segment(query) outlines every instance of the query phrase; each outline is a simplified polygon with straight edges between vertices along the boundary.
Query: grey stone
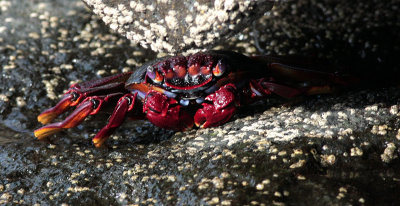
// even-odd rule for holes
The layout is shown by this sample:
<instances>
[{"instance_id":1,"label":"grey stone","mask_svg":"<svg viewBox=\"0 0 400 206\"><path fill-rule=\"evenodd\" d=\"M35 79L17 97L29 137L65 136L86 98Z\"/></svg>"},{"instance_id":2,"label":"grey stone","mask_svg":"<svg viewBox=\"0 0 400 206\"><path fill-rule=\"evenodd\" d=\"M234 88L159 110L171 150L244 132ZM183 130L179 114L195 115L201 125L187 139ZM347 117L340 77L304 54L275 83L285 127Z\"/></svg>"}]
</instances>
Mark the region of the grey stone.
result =
<instances>
[{"instance_id":1,"label":"grey stone","mask_svg":"<svg viewBox=\"0 0 400 206\"><path fill-rule=\"evenodd\" d=\"M121 34L130 40L146 48L150 48L157 52L177 53L188 50L201 49L209 48L232 36L250 25L266 12L272 8L273 1L253 0L205 1L167 0L150 1L106 0L83 0L95 14L99 15L102 20L113 30Z\"/></svg>"}]
</instances>

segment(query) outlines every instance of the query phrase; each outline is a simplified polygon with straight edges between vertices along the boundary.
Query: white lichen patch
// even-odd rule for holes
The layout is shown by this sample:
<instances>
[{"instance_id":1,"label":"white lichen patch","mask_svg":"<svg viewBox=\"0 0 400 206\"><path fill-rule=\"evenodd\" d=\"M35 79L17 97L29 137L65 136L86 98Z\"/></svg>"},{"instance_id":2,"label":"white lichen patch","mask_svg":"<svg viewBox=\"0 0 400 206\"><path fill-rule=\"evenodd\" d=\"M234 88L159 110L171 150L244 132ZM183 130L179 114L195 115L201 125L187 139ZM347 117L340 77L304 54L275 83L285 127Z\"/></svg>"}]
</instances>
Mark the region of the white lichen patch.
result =
<instances>
[{"instance_id":1,"label":"white lichen patch","mask_svg":"<svg viewBox=\"0 0 400 206\"><path fill-rule=\"evenodd\" d=\"M397 105L392 105L390 108L389 112L391 113L389 114L396 115L399 113L399 106Z\"/></svg>"},{"instance_id":2,"label":"white lichen patch","mask_svg":"<svg viewBox=\"0 0 400 206\"><path fill-rule=\"evenodd\" d=\"M207 203L211 205L215 205L219 204L220 201L218 197L212 197L211 200L207 201Z\"/></svg>"},{"instance_id":3,"label":"white lichen patch","mask_svg":"<svg viewBox=\"0 0 400 206\"><path fill-rule=\"evenodd\" d=\"M26 105L26 100L25 102L24 97L17 97L16 99L16 103L18 107L25 107Z\"/></svg>"},{"instance_id":4,"label":"white lichen patch","mask_svg":"<svg viewBox=\"0 0 400 206\"><path fill-rule=\"evenodd\" d=\"M378 105L370 105L372 106L367 106L365 109L365 111L373 112L372 111L374 112L378 111Z\"/></svg>"},{"instance_id":5,"label":"white lichen patch","mask_svg":"<svg viewBox=\"0 0 400 206\"><path fill-rule=\"evenodd\" d=\"M9 97L8 99L7 95L3 94L0 94L0 101L7 102L9 101Z\"/></svg>"},{"instance_id":6,"label":"white lichen patch","mask_svg":"<svg viewBox=\"0 0 400 206\"><path fill-rule=\"evenodd\" d=\"M388 126L386 125L374 125L371 130L371 133L379 135L385 135L387 134Z\"/></svg>"},{"instance_id":7,"label":"white lichen patch","mask_svg":"<svg viewBox=\"0 0 400 206\"><path fill-rule=\"evenodd\" d=\"M350 152L350 156L362 156L363 154L363 150L361 148L357 147L352 147L354 148L351 148Z\"/></svg>"},{"instance_id":8,"label":"white lichen patch","mask_svg":"<svg viewBox=\"0 0 400 206\"><path fill-rule=\"evenodd\" d=\"M307 160L302 160L302 159L298 161L297 162L290 165L289 168L293 169L303 167L305 165L306 161Z\"/></svg>"},{"instance_id":9,"label":"white lichen patch","mask_svg":"<svg viewBox=\"0 0 400 206\"><path fill-rule=\"evenodd\" d=\"M165 17L165 21L167 25L170 29L174 30L178 28L178 20L176 16L177 14L177 12L173 10L169 10L171 11L168 11L168 15Z\"/></svg>"},{"instance_id":10,"label":"white lichen patch","mask_svg":"<svg viewBox=\"0 0 400 206\"><path fill-rule=\"evenodd\" d=\"M167 181L170 182L175 182L176 180L176 176L172 175L168 175L167 177Z\"/></svg>"},{"instance_id":11,"label":"white lichen patch","mask_svg":"<svg viewBox=\"0 0 400 206\"><path fill-rule=\"evenodd\" d=\"M150 48L158 52L163 51L173 52L194 44L200 47L216 41L223 35L232 33L238 25L242 24L250 19L254 15L239 15L249 12L254 12L260 14L269 8L273 4L262 4L256 1L244 0L238 1L232 0L228 1L202 2L192 2L184 3L180 1L173 1L165 0L153 2L151 1L132 1L115 5L109 3L105 1L93 0L84 0L85 3L113 30L125 36L136 44L139 44L146 48Z\"/></svg>"},{"instance_id":12,"label":"white lichen patch","mask_svg":"<svg viewBox=\"0 0 400 206\"><path fill-rule=\"evenodd\" d=\"M398 140L400 140L400 128L397 133L396 138Z\"/></svg>"},{"instance_id":13,"label":"white lichen patch","mask_svg":"<svg viewBox=\"0 0 400 206\"><path fill-rule=\"evenodd\" d=\"M321 155L321 164L324 166L331 166L335 164L336 160L336 156L332 154L331 155L323 154L325 155Z\"/></svg>"},{"instance_id":14,"label":"white lichen patch","mask_svg":"<svg viewBox=\"0 0 400 206\"><path fill-rule=\"evenodd\" d=\"M215 188L219 189L223 189L224 188L224 184L223 180L217 177L214 177L212 180L212 182Z\"/></svg>"},{"instance_id":15,"label":"white lichen patch","mask_svg":"<svg viewBox=\"0 0 400 206\"><path fill-rule=\"evenodd\" d=\"M10 202L13 198L14 197L10 194L6 192L4 194L3 192L0 196L0 204L5 204Z\"/></svg>"},{"instance_id":16,"label":"white lichen patch","mask_svg":"<svg viewBox=\"0 0 400 206\"><path fill-rule=\"evenodd\" d=\"M11 1L3 0L1 1L0 2L0 11L2 12L6 12L11 5Z\"/></svg>"},{"instance_id":17,"label":"white lichen patch","mask_svg":"<svg viewBox=\"0 0 400 206\"><path fill-rule=\"evenodd\" d=\"M383 162L388 163L392 161L394 159L398 157L397 153L395 152L397 147L396 146L394 143L390 142L391 143L388 143L383 153L382 155L381 153L381 158Z\"/></svg>"},{"instance_id":18,"label":"white lichen patch","mask_svg":"<svg viewBox=\"0 0 400 206\"><path fill-rule=\"evenodd\" d=\"M90 190L90 188L88 187L84 187L76 186L74 187L69 187L68 190L69 192L73 192L74 193L86 191Z\"/></svg>"}]
</instances>

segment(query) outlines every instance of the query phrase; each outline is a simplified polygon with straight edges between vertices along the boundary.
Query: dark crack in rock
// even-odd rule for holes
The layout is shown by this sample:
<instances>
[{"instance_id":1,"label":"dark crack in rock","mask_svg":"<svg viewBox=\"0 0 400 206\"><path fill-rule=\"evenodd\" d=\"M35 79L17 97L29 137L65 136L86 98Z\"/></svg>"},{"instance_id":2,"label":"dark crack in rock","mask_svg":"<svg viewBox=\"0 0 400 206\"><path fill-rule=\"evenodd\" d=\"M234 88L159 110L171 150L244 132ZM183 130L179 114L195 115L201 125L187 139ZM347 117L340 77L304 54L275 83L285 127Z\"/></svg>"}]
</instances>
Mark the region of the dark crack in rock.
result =
<instances>
[{"instance_id":1,"label":"dark crack in rock","mask_svg":"<svg viewBox=\"0 0 400 206\"><path fill-rule=\"evenodd\" d=\"M233 0L225 1L217 0L213 1L179 0L138 1L118 0L107 1L97 0L83 0L92 10L96 14L113 30L121 34L130 40L146 48L150 48L157 52L161 52L176 53L188 50L209 48L232 36L245 28L273 7L273 1L254 0Z\"/></svg>"},{"instance_id":2,"label":"dark crack in rock","mask_svg":"<svg viewBox=\"0 0 400 206\"><path fill-rule=\"evenodd\" d=\"M95 149L89 141L105 123L106 114L91 117L80 126L59 133L42 142L33 138L32 131L39 126L35 116L55 103L69 84L134 69L157 55L109 31L98 16L93 14L79 1L46 0L34 1L22 1L2 0L0 7L0 205L24 205L78 205L274 205L398 205L400 155L400 91L398 85L372 83L367 87L348 90L335 94L307 97L299 101L290 101L274 97L241 109L230 122L220 127L175 133L156 128L146 121L127 121L106 143L106 148ZM364 71L377 77L387 76L387 83L398 77L399 29L398 1L321 1L307 0L281 3L256 23L217 48L235 50L251 55L263 53L284 55L291 54L321 57L339 65L351 65L345 68L355 73Z\"/></svg>"}]
</instances>

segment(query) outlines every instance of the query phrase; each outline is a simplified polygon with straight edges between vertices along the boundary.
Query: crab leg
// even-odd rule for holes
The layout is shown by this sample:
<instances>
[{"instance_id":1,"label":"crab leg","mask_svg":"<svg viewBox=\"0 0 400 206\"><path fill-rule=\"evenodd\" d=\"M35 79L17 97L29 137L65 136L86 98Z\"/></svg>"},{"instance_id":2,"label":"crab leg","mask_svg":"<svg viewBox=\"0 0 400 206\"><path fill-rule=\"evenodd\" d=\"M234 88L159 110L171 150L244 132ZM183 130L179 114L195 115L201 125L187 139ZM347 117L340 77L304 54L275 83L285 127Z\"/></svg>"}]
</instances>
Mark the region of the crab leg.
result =
<instances>
[{"instance_id":1,"label":"crab leg","mask_svg":"<svg viewBox=\"0 0 400 206\"><path fill-rule=\"evenodd\" d=\"M250 81L251 95L251 100L246 103L254 102L256 100L271 94L273 93L288 99L300 96L301 95L309 95L324 94L331 93L335 91L335 87L329 85L313 86L301 88L296 88L277 83L271 81L267 81L264 77L262 79Z\"/></svg>"},{"instance_id":2,"label":"crab leg","mask_svg":"<svg viewBox=\"0 0 400 206\"><path fill-rule=\"evenodd\" d=\"M91 101L87 101L82 103L79 107L64 120L62 122L58 122L50 124L49 124L34 131L34 135L39 139L42 139L48 136L58 132L64 129L74 127L79 124L92 112L93 106L93 102Z\"/></svg>"},{"instance_id":3,"label":"crab leg","mask_svg":"<svg viewBox=\"0 0 400 206\"><path fill-rule=\"evenodd\" d=\"M106 126L101 129L92 140L94 144L96 147L100 147L104 142L123 122L127 113L133 109L135 102L137 94L137 93L133 94L127 94L120 98Z\"/></svg>"},{"instance_id":4,"label":"crab leg","mask_svg":"<svg viewBox=\"0 0 400 206\"><path fill-rule=\"evenodd\" d=\"M337 85L348 86L355 85L359 83L360 79L355 77L351 75L340 75L336 72L339 68L338 67L330 66L326 62L322 62L315 59L295 57L274 57L264 55L260 56L253 56L249 58L255 60L266 68L275 77L285 81L289 80L297 82L319 82L323 81L327 84L333 84Z\"/></svg>"},{"instance_id":5,"label":"crab leg","mask_svg":"<svg viewBox=\"0 0 400 206\"><path fill-rule=\"evenodd\" d=\"M276 83L271 81L267 81L264 77L260 79L256 80L251 80L250 83L250 88L252 93L252 97L262 97L274 93L285 98L292 98L300 95L304 92L300 89L299 89Z\"/></svg>"},{"instance_id":6,"label":"crab leg","mask_svg":"<svg viewBox=\"0 0 400 206\"><path fill-rule=\"evenodd\" d=\"M357 78L350 76L340 76L333 72L323 72L310 69L306 69L301 67L293 66L288 65L279 63L271 63L269 67L271 71L277 75L297 81L301 82L314 81L324 81L328 84L335 84L340 85L347 86L351 84L354 84L359 81Z\"/></svg>"},{"instance_id":7,"label":"crab leg","mask_svg":"<svg viewBox=\"0 0 400 206\"><path fill-rule=\"evenodd\" d=\"M320 62L316 62L311 59L303 58L287 57L283 58L267 56L254 56L250 59L256 60L261 66L258 70L259 72L265 70L270 73L270 78L264 78L250 81L251 97L255 99L274 93L285 98L291 98L303 95L310 95L330 93L334 92L337 88L355 86L360 83L360 79L350 75L340 75L334 71L339 69L331 66L326 66Z\"/></svg>"},{"instance_id":8,"label":"crab leg","mask_svg":"<svg viewBox=\"0 0 400 206\"><path fill-rule=\"evenodd\" d=\"M71 85L70 89L66 92L61 100L53 107L46 110L40 114L37 118L42 124L46 124L50 122L58 116L64 112L70 107L78 105L84 99L89 96L96 96L114 93L124 91L124 84L126 80L131 76L131 72L126 72L128 73L119 74L97 80L94 80L78 84Z\"/></svg>"},{"instance_id":9,"label":"crab leg","mask_svg":"<svg viewBox=\"0 0 400 206\"><path fill-rule=\"evenodd\" d=\"M55 106L46 110L39 115L38 114L37 120L43 124L46 124L50 122L54 119L61 114L74 103L74 98L75 100L74 93L68 93L63 96L63 97Z\"/></svg>"},{"instance_id":10,"label":"crab leg","mask_svg":"<svg viewBox=\"0 0 400 206\"><path fill-rule=\"evenodd\" d=\"M291 92L297 89L299 93L287 96L280 94L281 93L286 93L285 88L279 89L274 82L265 81L262 83L263 87L268 88L272 88L276 87L274 93L289 98L297 96L302 94L306 95L325 94L334 92L337 89L341 87L350 87L359 84L360 79L353 76L347 75L339 75L333 72L322 72L314 70L297 67L279 63L271 63L270 68L275 74L283 76L285 78L291 79L298 82L302 82L310 85L306 86L293 88L288 87ZM277 85L281 87L284 85Z\"/></svg>"},{"instance_id":11,"label":"crab leg","mask_svg":"<svg viewBox=\"0 0 400 206\"><path fill-rule=\"evenodd\" d=\"M89 115L93 115L98 113L100 109L108 103L115 102L116 98L122 97L122 93L115 93L108 95L104 96L100 96L88 97L81 103L77 107L71 114L62 121L46 125L34 131L34 135L39 139L42 139L48 136L65 129L74 127L78 125Z\"/></svg>"}]
</instances>

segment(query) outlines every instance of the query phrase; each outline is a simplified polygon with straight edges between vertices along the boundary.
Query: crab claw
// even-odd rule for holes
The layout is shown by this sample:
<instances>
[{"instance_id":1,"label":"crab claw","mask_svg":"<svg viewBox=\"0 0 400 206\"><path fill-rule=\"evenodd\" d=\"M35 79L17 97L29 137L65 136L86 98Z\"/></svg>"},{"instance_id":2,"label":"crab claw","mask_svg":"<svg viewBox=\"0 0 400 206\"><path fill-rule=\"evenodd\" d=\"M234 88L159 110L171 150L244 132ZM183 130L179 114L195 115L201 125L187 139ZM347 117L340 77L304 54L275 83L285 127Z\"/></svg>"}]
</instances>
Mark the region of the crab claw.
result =
<instances>
[{"instance_id":1,"label":"crab claw","mask_svg":"<svg viewBox=\"0 0 400 206\"><path fill-rule=\"evenodd\" d=\"M196 113L194 117L194 121L197 127L203 128L214 127L221 125L228 121L233 115L236 109L235 95L236 87L232 84L227 84L219 89L214 93L209 95L204 99L207 101L211 101L212 104L206 102L202 104L203 108L199 109Z\"/></svg>"},{"instance_id":2,"label":"crab claw","mask_svg":"<svg viewBox=\"0 0 400 206\"><path fill-rule=\"evenodd\" d=\"M183 131L189 129L193 127L193 119L189 112L185 111L182 106L178 104L178 103L175 99L169 98L165 95L155 91L150 91L146 96L145 104L143 108L143 112L145 113L148 120L153 124L158 127L172 130Z\"/></svg>"},{"instance_id":3,"label":"crab claw","mask_svg":"<svg viewBox=\"0 0 400 206\"><path fill-rule=\"evenodd\" d=\"M69 116L62 121L46 125L34 131L34 135L39 139L42 139L46 137L62 130L65 129L74 127L81 123L84 119L94 111L95 111L97 107L97 103L91 99L90 100L82 102Z\"/></svg>"},{"instance_id":4,"label":"crab claw","mask_svg":"<svg viewBox=\"0 0 400 206\"><path fill-rule=\"evenodd\" d=\"M63 96L63 98L53 107L48 109L43 112L37 117L38 121L42 123L42 124L46 124L50 122L65 111L68 108L72 106L75 104L75 100L76 98L74 93L68 93Z\"/></svg>"}]
</instances>

